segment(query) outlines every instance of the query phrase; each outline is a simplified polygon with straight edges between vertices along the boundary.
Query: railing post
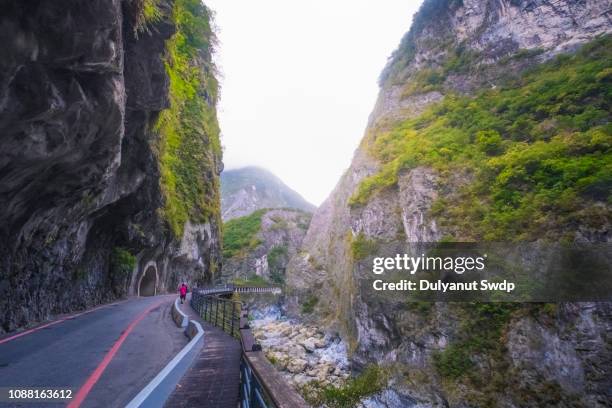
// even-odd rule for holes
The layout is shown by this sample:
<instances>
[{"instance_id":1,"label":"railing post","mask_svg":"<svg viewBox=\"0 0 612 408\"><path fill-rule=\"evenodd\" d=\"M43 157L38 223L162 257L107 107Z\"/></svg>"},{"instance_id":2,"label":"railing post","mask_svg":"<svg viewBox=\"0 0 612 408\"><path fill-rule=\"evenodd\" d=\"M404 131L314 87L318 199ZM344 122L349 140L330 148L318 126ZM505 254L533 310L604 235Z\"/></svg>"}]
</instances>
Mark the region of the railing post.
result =
<instances>
[{"instance_id":1,"label":"railing post","mask_svg":"<svg viewBox=\"0 0 612 408\"><path fill-rule=\"evenodd\" d=\"M226 301L223 301L223 311L222 326L222 330L225 331L226 331L225 329L226 311Z\"/></svg>"},{"instance_id":2,"label":"railing post","mask_svg":"<svg viewBox=\"0 0 612 408\"><path fill-rule=\"evenodd\" d=\"M209 300L207 296L204 299L204 312L203 316L204 320L208 320L207 318L209 310Z\"/></svg>"},{"instance_id":3,"label":"railing post","mask_svg":"<svg viewBox=\"0 0 612 408\"><path fill-rule=\"evenodd\" d=\"M208 308L208 318L206 319L208 322L212 322L212 299L209 295L207 298L208 305L207 310Z\"/></svg>"},{"instance_id":4,"label":"railing post","mask_svg":"<svg viewBox=\"0 0 612 408\"><path fill-rule=\"evenodd\" d=\"M236 303L232 302L231 320L230 334L233 336L234 336L234 324L235 308L235 304Z\"/></svg>"},{"instance_id":5,"label":"railing post","mask_svg":"<svg viewBox=\"0 0 612 408\"><path fill-rule=\"evenodd\" d=\"M204 320L206 320L206 316L208 311L208 298L204 296L203 313L201 313L202 316Z\"/></svg>"},{"instance_id":6,"label":"railing post","mask_svg":"<svg viewBox=\"0 0 612 408\"><path fill-rule=\"evenodd\" d=\"M218 327L218 323L219 305L219 299L217 298L215 298L215 320L214 325Z\"/></svg>"}]
</instances>

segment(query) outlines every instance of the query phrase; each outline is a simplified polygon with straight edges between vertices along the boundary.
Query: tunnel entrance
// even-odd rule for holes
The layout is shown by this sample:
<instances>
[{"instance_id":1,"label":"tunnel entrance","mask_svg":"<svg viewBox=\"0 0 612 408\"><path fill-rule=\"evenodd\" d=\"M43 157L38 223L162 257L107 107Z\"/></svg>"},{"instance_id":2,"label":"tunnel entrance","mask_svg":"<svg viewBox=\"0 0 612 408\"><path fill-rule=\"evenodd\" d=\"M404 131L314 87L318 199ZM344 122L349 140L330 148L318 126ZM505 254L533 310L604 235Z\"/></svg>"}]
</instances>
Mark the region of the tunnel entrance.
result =
<instances>
[{"instance_id":1,"label":"tunnel entrance","mask_svg":"<svg viewBox=\"0 0 612 408\"><path fill-rule=\"evenodd\" d=\"M140 280L139 286L139 290L138 292L139 296L153 296L156 294L157 272L154 266L148 266Z\"/></svg>"}]
</instances>

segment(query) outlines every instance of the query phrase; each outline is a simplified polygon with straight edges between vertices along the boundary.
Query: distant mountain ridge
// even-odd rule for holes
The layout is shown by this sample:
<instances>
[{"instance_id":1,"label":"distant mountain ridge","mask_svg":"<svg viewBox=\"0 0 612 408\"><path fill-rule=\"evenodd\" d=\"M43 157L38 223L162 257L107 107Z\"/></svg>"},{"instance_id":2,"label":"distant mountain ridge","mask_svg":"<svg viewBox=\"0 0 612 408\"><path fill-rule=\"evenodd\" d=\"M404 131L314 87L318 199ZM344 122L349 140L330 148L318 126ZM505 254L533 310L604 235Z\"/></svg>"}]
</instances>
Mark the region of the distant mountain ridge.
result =
<instances>
[{"instance_id":1,"label":"distant mountain ridge","mask_svg":"<svg viewBox=\"0 0 612 408\"><path fill-rule=\"evenodd\" d=\"M234 218L247 215L259 209L268 208L291 208L311 212L317 208L298 193L286 185L283 181L266 169L254 166L250 166L242 168L223 171L221 175L221 199L222 217L224 221Z\"/></svg>"}]
</instances>

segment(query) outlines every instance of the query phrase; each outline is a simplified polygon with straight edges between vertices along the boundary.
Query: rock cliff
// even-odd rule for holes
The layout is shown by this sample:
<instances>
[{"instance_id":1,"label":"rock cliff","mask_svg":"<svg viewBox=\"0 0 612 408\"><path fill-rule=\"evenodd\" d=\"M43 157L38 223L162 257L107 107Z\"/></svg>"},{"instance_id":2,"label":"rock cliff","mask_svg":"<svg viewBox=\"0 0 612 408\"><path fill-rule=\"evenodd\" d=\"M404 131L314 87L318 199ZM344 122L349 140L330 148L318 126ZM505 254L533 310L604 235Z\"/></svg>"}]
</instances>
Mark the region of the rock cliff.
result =
<instances>
[{"instance_id":1,"label":"rock cliff","mask_svg":"<svg viewBox=\"0 0 612 408\"><path fill-rule=\"evenodd\" d=\"M215 112L216 94L211 55L214 36L210 29L208 9L196 0L105 0L52 2L29 1L3 1L0 31L3 46L0 58L0 217L0 333L46 319L52 314L88 307L130 294L138 294L144 281L149 293L172 291L180 279L199 284L210 280L220 262L218 175L222 167ZM186 115L191 113L202 126L185 127ZM172 75L188 67L194 78ZM186 186L187 177L192 177L189 187L197 197L190 200ZM183 163L197 163L190 173L179 167Z\"/></svg>"},{"instance_id":2,"label":"rock cliff","mask_svg":"<svg viewBox=\"0 0 612 408\"><path fill-rule=\"evenodd\" d=\"M352 362L356 367L381 362L393 373L389 390L364 402L366 407L435 406L608 406L612 403L611 384L605 373L612 358L608 334L612 318L610 304L511 305L410 303L395 299L384 302L366 298L359 281L371 273L357 262L360 249L382 242L497 241L566 240L580 242L609 242L611 211L607 193L597 194L599 186L609 190L610 180L601 173L610 165L609 99L607 95L610 54L611 11L609 1L469 0L426 0L380 77L380 93L361 144L351 164L328 199L316 211L299 253L290 260L287 271L289 309L297 314L305 303L315 303L315 313L349 342ZM591 154L602 159L588 170L590 182L570 177L550 188L561 174L568 174L561 164L591 161ZM591 140L596 132L606 141L590 150L573 149L580 136ZM579 122L586 109L577 106L593 106L593 120ZM540 170L555 159L560 159L553 173ZM581 92L590 86L589 96Z\"/></svg>"},{"instance_id":3,"label":"rock cliff","mask_svg":"<svg viewBox=\"0 0 612 408\"><path fill-rule=\"evenodd\" d=\"M223 239L224 243L222 277L225 281L248 280L266 281L276 285L285 285L285 272L288 261L296 254L306 233L312 214L294 209L264 209L256 211L248 216L236 218L229 221L224 225Z\"/></svg>"}]
</instances>

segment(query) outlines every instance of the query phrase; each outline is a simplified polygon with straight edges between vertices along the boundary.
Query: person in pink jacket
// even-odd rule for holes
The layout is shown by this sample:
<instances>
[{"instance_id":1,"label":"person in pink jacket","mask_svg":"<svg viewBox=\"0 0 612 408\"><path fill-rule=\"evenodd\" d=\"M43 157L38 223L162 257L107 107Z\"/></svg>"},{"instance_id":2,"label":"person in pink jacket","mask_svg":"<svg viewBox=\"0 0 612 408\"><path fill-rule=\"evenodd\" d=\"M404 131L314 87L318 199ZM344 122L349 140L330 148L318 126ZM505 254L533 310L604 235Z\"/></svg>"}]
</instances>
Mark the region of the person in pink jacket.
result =
<instances>
[{"instance_id":1,"label":"person in pink jacket","mask_svg":"<svg viewBox=\"0 0 612 408\"><path fill-rule=\"evenodd\" d=\"M182 284L179 289L181 304L183 304L186 298L186 295L188 291L188 287L187 287L186 283L182 283Z\"/></svg>"}]
</instances>

